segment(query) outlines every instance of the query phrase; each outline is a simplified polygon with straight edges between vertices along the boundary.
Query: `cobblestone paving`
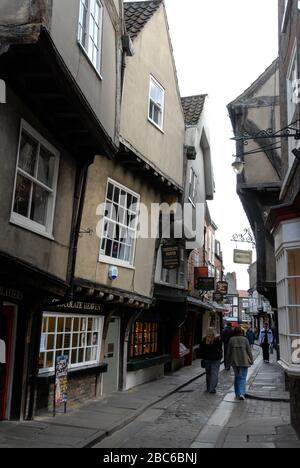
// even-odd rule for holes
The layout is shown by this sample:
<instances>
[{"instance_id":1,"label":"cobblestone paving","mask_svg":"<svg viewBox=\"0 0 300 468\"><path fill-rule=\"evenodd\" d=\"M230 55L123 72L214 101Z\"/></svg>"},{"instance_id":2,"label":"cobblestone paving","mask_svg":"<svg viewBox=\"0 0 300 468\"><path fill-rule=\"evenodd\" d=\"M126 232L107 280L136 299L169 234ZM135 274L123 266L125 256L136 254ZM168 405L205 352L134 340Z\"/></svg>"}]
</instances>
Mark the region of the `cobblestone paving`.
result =
<instances>
[{"instance_id":1,"label":"cobblestone paving","mask_svg":"<svg viewBox=\"0 0 300 468\"><path fill-rule=\"evenodd\" d=\"M136 421L126 428L101 443L97 447L108 448L188 448L201 430L205 425L212 414L228 392L232 386L233 380L233 375L227 372L223 372L220 377L220 384L218 390L218 394L215 396L204 393L206 388L205 381L205 377L185 388L185 389L159 404L154 406L153 410L149 410Z\"/></svg>"},{"instance_id":2,"label":"cobblestone paving","mask_svg":"<svg viewBox=\"0 0 300 468\"><path fill-rule=\"evenodd\" d=\"M191 448L300 448L300 442L290 424L290 404L273 401L248 400L244 402L236 402L232 393L232 387L234 379L233 372L222 371L217 395L208 395L205 391L205 378L200 379L147 411L134 422L98 445L99 448L156 448L165 449L176 448L180 449ZM252 384L257 376L261 379L264 374L262 366L258 365L250 380ZM260 350L256 348L255 357L260 354ZM267 372L273 372L270 368Z\"/></svg>"}]
</instances>

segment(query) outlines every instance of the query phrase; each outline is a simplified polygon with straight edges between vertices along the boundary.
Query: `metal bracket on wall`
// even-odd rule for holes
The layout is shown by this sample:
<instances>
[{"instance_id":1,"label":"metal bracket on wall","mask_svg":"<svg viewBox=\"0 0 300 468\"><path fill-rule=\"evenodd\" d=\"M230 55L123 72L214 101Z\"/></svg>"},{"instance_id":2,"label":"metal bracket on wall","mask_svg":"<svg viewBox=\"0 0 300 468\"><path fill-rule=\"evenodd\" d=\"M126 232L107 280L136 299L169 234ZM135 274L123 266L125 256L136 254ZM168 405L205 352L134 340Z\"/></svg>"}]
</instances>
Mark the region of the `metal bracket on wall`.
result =
<instances>
[{"instance_id":1,"label":"metal bracket on wall","mask_svg":"<svg viewBox=\"0 0 300 468\"><path fill-rule=\"evenodd\" d=\"M253 234L250 229L245 229L242 234L234 234L231 240L231 242L251 244L253 248L256 248L256 242L254 237Z\"/></svg>"}]
</instances>

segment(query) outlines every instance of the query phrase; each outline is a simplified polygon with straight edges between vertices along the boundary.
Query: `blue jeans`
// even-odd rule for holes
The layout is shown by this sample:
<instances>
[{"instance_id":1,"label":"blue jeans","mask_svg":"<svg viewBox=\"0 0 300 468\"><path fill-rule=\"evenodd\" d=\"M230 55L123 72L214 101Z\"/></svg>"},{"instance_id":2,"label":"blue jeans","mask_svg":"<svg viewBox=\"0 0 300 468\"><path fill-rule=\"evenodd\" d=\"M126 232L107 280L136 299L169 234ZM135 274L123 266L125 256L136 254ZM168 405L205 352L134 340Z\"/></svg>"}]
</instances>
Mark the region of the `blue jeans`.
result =
<instances>
[{"instance_id":1,"label":"blue jeans","mask_svg":"<svg viewBox=\"0 0 300 468\"><path fill-rule=\"evenodd\" d=\"M218 384L221 361L207 361L206 359L205 364L206 371L207 391L210 392L215 392Z\"/></svg>"},{"instance_id":2,"label":"blue jeans","mask_svg":"<svg viewBox=\"0 0 300 468\"><path fill-rule=\"evenodd\" d=\"M246 388L248 372L248 368L242 367L234 367L235 377L235 392L237 399L241 396L245 396L246 394Z\"/></svg>"}]
</instances>

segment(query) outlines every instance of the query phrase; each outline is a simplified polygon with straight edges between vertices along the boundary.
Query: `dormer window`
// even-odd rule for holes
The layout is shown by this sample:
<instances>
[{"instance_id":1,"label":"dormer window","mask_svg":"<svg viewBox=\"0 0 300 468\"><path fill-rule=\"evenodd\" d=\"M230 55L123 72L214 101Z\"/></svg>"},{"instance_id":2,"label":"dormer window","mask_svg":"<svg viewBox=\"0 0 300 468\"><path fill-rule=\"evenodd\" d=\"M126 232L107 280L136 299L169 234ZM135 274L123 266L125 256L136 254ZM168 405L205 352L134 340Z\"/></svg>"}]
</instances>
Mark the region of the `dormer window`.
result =
<instances>
[{"instance_id":1,"label":"dormer window","mask_svg":"<svg viewBox=\"0 0 300 468\"><path fill-rule=\"evenodd\" d=\"M161 130L163 130L164 107L165 101L165 90L151 75L150 80L150 86L149 109L149 113L148 117L151 122Z\"/></svg>"}]
</instances>

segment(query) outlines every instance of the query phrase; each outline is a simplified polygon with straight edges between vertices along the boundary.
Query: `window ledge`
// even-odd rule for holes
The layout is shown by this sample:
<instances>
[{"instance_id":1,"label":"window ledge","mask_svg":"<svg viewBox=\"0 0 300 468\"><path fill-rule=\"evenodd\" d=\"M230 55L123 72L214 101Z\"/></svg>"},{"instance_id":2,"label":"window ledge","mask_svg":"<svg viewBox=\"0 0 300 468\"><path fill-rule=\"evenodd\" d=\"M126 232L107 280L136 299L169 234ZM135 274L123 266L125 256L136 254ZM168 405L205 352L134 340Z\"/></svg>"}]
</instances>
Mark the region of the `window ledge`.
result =
<instances>
[{"instance_id":1,"label":"window ledge","mask_svg":"<svg viewBox=\"0 0 300 468\"><path fill-rule=\"evenodd\" d=\"M103 81L103 77L92 62L87 52L83 46L78 39L77 42L79 48L82 52L85 57L93 70L96 74L98 78L102 81Z\"/></svg>"},{"instance_id":2,"label":"window ledge","mask_svg":"<svg viewBox=\"0 0 300 468\"><path fill-rule=\"evenodd\" d=\"M126 263L119 260L104 256L100 255L99 258L99 263L102 263L114 266L118 266L118 267L127 269L131 270L135 270L135 267L131 265Z\"/></svg>"},{"instance_id":3,"label":"window ledge","mask_svg":"<svg viewBox=\"0 0 300 468\"><path fill-rule=\"evenodd\" d=\"M300 364L298 365L290 363L286 363L286 362L281 360L280 362L279 360L279 365L283 368L288 375L288 376L300 378Z\"/></svg>"},{"instance_id":4,"label":"window ledge","mask_svg":"<svg viewBox=\"0 0 300 468\"><path fill-rule=\"evenodd\" d=\"M165 130L164 132L163 128L159 127L153 120L148 117L148 122L149 122L158 130L164 135L165 135Z\"/></svg>"},{"instance_id":5,"label":"window ledge","mask_svg":"<svg viewBox=\"0 0 300 468\"><path fill-rule=\"evenodd\" d=\"M134 372L140 370L146 369L152 367L169 363L172 359L171 355L161 355L163 356L158 356L150 358L145 357L144 360L142 357L141 359L129 362L127 366L127 371L130 372Z\"/></svg>"},{"instance_id":6,"label":"window ledge","mask_svg":"<svg viewBox=\"0 0 300 468\"><path fill-rule=\"evenodd\" d=\"M102 363L96 366L86 367L75 369L71 369L68 374L68 378L71 379L86 375L99 375L103 373L107 373L108 369L108 364L106 363ZM38 375L39 382L40 381L50 384L54 382L55 375L54 371L49 373L42 373Z\"/></svg>"},{"instance_id":7,"label":"window ledge","mask_svg":"<svg viewBox=\"0 0 300 468\"><path fill-rule=\"evenodd\" d=\"M33 223L27 222L24 218L24 220L20 217L14 214L13 213L10 219L10 223L14 225L24 229L30 232L46 238L52 241L56 240L55 239L53 235L44 231L37 226Z\"/></svg>"},{"instance_id":8,"label":"window ledge","mask_svg":"<svg viewBox=\"0 0 300 468\"><path fill-rule=\"evenodd\" d=\"M175 288L179 290L186 290L186 287L178 284L168 283L167 283L163 281L159 281L159 282L155 284L160 284L169 288L173 288L173 289Z\"/></svg>"}]
</instances>

